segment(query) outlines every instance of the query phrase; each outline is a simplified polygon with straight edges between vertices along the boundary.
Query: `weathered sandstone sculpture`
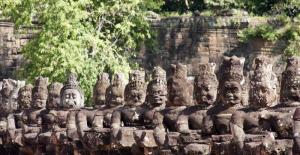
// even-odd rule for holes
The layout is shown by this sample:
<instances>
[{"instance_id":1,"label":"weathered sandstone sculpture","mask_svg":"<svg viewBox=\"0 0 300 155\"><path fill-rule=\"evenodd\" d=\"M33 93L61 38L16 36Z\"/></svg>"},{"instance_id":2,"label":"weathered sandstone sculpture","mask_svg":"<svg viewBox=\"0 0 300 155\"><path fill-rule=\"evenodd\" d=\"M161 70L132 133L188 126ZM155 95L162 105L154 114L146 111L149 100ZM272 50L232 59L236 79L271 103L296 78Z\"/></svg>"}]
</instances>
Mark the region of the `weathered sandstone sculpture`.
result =
<instances>
[{"instance_id":1,"label":"weathered sandstone sculpture","mask_svg":"<svg viewBox=\"0 0 300 155\"><path fill-rule=\"evenodd\" d=\"M269 127L270 127L269 123L259 117L267 114L265 110L277 104L277 96L276 92L278 83L277 79L275 75L272 71L272 64L270 59L263 56L255 58L254 63L253 73L251 76L249 96L250 103L249 108L245 108L238 111L234 113L231 119L231 133L232 131L234 141L239 144L239 149L243 150L246 133L251 134L257 134L262 139L266 132L270 130ZM258 141L257 146L262 143Z\"/></svg>"},{"instance_id":2,"label":"weathered sandstone sculpture","mask_svg":"<svg viewBox=\"0 0 300 155\"><path fill-rule=\"evenodd\" d=\"M94 87L93 94L94 107L97 108L99 108L105 106L106 91L107 89L110 85L109 74L107 73L101 73L103 74L99 74L98 77L97 81Z\"/></svg>"},{"instance_id":3,"label":"weathered sandstone sculpture","mask_svg":"<svg viewBox=\"0 0 300 155\"><path fill-rule=\"evenodd\" d=\"M30 149L34 151L38 151L37 145L38 143L38 135L41 130L42 123L41 114L41 113L44 109L45 108L48 95L48 88L47 90L48 82L48 78L38 77L35 82L34 89L33 87L32 94L32 99L31 108L24 111L23 116L22 114L23 128L23 141L25 148L26 149Z\"/></svg>"},{"instance_id":4,"label":"weathered sandstone sculpture","mask_svg":"<svg viewBox=\"0 0 300 155\"><path fill-rule=\"evenodd\" d=\"M106 94L106 105L96 111L93 120L91 129L86 129L83 134L82 132L84 145L91 152L99 151L103 153L111 152L110 134L111 122L111 118L113 111L114 111L122 107L124 103L125 76L121 73L116 73L113 78L112 83L107 89ZM77 117L79 116L78 114Z\"/></svg>"},{"instance_id":5,"label":"weathered sandstone sculpture","mask_svg":"<svg viewBox=\"0 0 300 155\"><path fill-rule=\"evenodd\" d=\"M125 88L125 103L124 107L113 112L112 117L112 139L115 144L119 147L130 150L135 143L133 135L133 131L142 127L143 127L143 120L142 115L145 110L142 106L145 100L146 92L145 75L145 71L135 70L129 74L129 82Z\"/></svg>"},{"instance_id":6,"label":"weathered sandstone sculpture","mask_svg":"<svg viewBox=\"0 0 300 155\"><path fill-rule=\"evenodd\" d=\"M57 153L56 151L57 147L56 148L57 142L52 139L59 139L59 134L57 134L58 130L58 123L57 113L59 109L60 105L60 92L63 86L63 84L58 82L55 82L48 86L49 91L48 96L48 98L46 104L46 109L42 112L41 116L42 120L42 129L40 134L39 135L39 145L41 145L41 151L43 152L47 152L53 154Z\"/></svg>"},{"instance_id":7,"label":"weathered sandstone sculpture","mask_svg":"<svg viewBox=\"0 0 300 155\"><path fill-rule=\"evenodd\" d=\"M162 123L165 128L164 130L159 129L155 129L154 133L157 143L161 146L160 153L171 154L178 153L178 147L177 138L179 135L176 125L177 119L180 114L186 107L186 106L191 105L192 101L192 86L189 82L187 76L187 66L179 63L171 66L171 70L172 76L167 80L168 96L168 101L165 109L160 112L160 116L156 116L154 120L157 124ZM162 125L157 125L160 126Z\"/></svg>"},{"instance_id":8,"label":"weathered sandstone sculpture","mask_svg":"<svg viewBox=\"0 0 300 155\"><path fill-rule=\"evenodd\" d=\"M198 74L195 79L194 84L194 92L196 100L196 105L186 108L179 116L176 124L179 132L182 133L181 136L183 148L183 152L186 154L210 154L210 143L209 139L201 138L206 136L212 133L213 122L211 118L207 116L207 110L213 106L216 100L217 95L218 81L216 76L214 72L216 64L212 63L207 64L199 64L199 70Z\"/></svg>"},{"instance_id":9,"label":"weathered sandstone sculpture","mask_svg":"<svg viewBox=\"0 0 300 155\"><path fill-rule=\"evenodd\" d=\"M160 124L154 121L156 118L161 116L160 112L164 109L167 101L167 87L166 72L160 67L158 66L153 68L152 75L152 79L149 83L147 87L147 92L145 110L143 117L144 128L143 130L141 129L134 132L134 137L136 141L136 145L135 154L146 154L151 152L153 154L155 150L156 150L158 146L156 142L153 134L153 130L164 130L163 124L161 122Z\"/></svg>"}]
</instances>

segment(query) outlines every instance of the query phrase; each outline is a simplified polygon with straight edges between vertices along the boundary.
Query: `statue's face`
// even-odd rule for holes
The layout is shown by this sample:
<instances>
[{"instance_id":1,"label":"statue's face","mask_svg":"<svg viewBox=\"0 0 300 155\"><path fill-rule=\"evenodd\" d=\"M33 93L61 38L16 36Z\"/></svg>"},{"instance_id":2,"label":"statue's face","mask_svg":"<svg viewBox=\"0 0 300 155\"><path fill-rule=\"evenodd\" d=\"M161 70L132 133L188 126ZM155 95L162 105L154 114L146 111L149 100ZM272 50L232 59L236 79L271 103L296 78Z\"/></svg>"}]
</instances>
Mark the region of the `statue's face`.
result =
<instances>
[{"instance_id":1,"label":"statue's face","mask_svg":"<svg viewBox=\"0 0 300 155\"><path fill-rule=\"evenodd\" d=\"M28 90L24 90L20 92L18 98L19 101L18 102L22 108L29 108L32 100L32 94L31 94L32 92Z\"/></svg>"},{"instance_id":2,"label":"statue's face","mask_svg":"<svg viewBox=\"0 0 300 155\"><path fill-rule=\"evenodd\" d=\"M62 101L63 107L68 108L80 108L84 106L83 99L79 91L75 89L67 89L63 92L62 97Z\"/></svg>"},{"instance_id":3,"label":"statue's face","mask_svg":"<svg viewBox=\"0 0 300 155\"><path fill-rule=\"evenodd\" d=\"M129 99L128 103L127 101L126 104L130 106L134 105L138 106L136 105L141 105L144 101L145 97L144 95L144 91L140 90L139 90L133 89L135 90L131 90L128 97Z\"/></svg>"},{"instance_id":4,"label":"statue's face","mask_svg":"<svg viewBox=\"0 0 300 155\"><path fill-rule=\"evenodd\" d=\"M156 106L162 105L166 103L167 99L167 89L165 85L164 84L160 84L156 83L158 84L153 84L149 90L148 95L148 101L151 105Z\"/></svg>"},{"instance_id":5,"label":"statue's face","mask_svg":"<svg viewBox=\"0 0 300 155\"><path fill-rule=\"evenodd\" d=\"M252 91L253 95L252 94L253 98L253 102L255 102L255 104L260 106L262 107L271 106L272 104L276 99L276 95L275 93L277 92L271 91L273 90L265 85L261 84L256 84L254 88L253 89L253 93Z\"/></svg>"},{"instance_id":6,"label":"statue's face","mask_svg":"<svg viewBox=\"0 0 300 155\"><path fill-rule=\"evenodd\" d=\"M289 95L286 97L290 100L296 101L300 101L300 79L296 78L292 79L291 80L291 81L286 90L286 92L287 90L286 95Z\"/></svg>"},{"instance_id":7,"label":"statue's face","mask_svg":"<svg viewBox=\"0 0 300 155\"><path fill-rule=\"evenodd\" d=\"M51 92L48 97L47 106L48 109L52 109L57 108L60 103L60 94L54 93L51 94Z\"/></svg>"},{"instance_id":8,"label":"statue's face","mask_svg":"<svg viewBox=\"0 0 300 155\"><path fill-rule=\"evenodd\" d=\"M237 82L225 82L224 87L224 92L222 94L222 100L224 104L229 105L233 105L240 104L242 100L242 92L241 85Z\"/></svg>"},{"instance_id":9,"label":"statue's face","mask_svg":"<svg viewBox=\"0 0 300 155\"><path fill-rule=\"evenodd\" d=\"M197 104L206 105L211 105L216 101L217 91L217 86L211 82L210 83L207 79L206 81L199 81L195 89L195 95L197 103Z\"/></svg>"},{"instance_id":10,"label":"statue's face","mask_svg":"<svg viewBox=\"0 0 300 155\"><path fill-rule=\"evenodd\" d=\"M36 108L44 108L46 106L47 98L47 93L46 95L47 91L42 89L46 89L48 88L44 88L40 87L36 89L40 89L42 90L35 90L38 91L34 93L32 97L33 97L33 101L32 104L33 104L32 106Z\"/></svg>"}]
</instances>

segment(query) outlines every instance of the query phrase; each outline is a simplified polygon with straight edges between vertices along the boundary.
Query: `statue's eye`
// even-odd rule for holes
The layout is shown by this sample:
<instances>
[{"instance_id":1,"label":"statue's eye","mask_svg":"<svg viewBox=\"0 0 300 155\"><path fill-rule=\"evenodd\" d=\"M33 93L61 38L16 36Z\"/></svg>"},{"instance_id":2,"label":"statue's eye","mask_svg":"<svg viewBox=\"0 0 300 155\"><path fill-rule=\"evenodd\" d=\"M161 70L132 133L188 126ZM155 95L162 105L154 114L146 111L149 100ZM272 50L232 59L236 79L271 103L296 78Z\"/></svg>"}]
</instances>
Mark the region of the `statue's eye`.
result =
<instances>
[{"instance_id":1,"label":"statue's eye","mask_svg":"<svg viewBox=\"0 0 300 155\"><path fill-rule=\"evenodd\" d=\"M71 96L68 94L66 94L65 97L68 98Z\"/></svg>"},{"instance_id":2,"label":"statue's eye","mask_svg":"<svg viewBox=\"0 0 300 155\"><path fill-rule=\"evenodd\" d=\"M72 94L72 97L75 98L76 98L76 94Z\"/></svg>"}]
</instances>

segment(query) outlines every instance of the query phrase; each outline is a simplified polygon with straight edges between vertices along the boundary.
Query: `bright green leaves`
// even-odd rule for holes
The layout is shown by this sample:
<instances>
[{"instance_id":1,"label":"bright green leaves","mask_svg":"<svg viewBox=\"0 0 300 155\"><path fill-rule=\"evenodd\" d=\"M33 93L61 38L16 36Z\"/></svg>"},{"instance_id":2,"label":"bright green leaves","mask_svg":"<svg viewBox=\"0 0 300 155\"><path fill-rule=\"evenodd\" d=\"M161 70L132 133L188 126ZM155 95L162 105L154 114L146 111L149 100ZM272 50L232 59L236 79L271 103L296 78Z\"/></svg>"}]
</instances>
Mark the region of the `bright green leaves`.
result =
<instances>
[{"instance_id":1,"label":"bright green leaves","mask_svg":"<svg viewBox=\"0 0 300 155\"><path fill-rule=\"evenodd\" d=\"M28 63L17 73L21 78L25 78L31 81L37 76L45 76L49 77L50 81L58 81L63 82L69 72L76 72L80 79L80 84L84 91L87 99L91 97L92 88L96 80L98 74L104 71L112 73L119 72L123 72L127 73L130 69L131 64L137 64L130 59L136 54L139 43L150 37L149 25L145 18L146 9L143 5L143 0L47 0L5 0L0 5L4 15L5 15L15 22L17 27L24 25L31 24L32 19L37 19L40 33L23 48L24 56L28 59Z\"/></svg>"}]
</instances>

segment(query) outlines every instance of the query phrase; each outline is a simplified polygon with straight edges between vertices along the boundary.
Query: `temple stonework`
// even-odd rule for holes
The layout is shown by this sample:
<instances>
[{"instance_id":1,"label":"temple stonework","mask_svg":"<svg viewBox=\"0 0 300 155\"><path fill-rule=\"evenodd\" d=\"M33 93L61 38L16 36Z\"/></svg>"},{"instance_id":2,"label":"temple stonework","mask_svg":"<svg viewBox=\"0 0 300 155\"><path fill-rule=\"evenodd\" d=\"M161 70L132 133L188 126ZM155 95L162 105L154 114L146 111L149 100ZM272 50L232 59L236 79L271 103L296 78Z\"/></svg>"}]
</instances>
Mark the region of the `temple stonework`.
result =
<instances>
[{"instance_id":1,"label":"temple stonework","mask_svg":"<svg viewBox=\"0 0 300 155\"><path fill-rule=\"evenodd\" d=\"M216 63L199 63L196 76L190 81L187 73L188 67L182 63L171 64L171 74L167 77L166 71L159 66L154 67L151 73L151 79L147 82L144 70L135 70L129 73L129 83L125 84L125 77L121 72L111 76L107 73L100 73L93 91L93 107L84 107L84 95L81 90L76 73L70 73L65 84L55 82L48 84L48 78L38 77L33 85L10 79L1 80L0 94L1 98L0 129L0 154L41 155L47 154L62 155L124 155L236 155L300 155L300 57L294 57L288 58L286 68L279 79L274 72L272 61L267 57L259 56L254 59L251 72L245 76L244 69L245 58L233 56L224 58L218 73L216 71Z\"/></svg>"}]
</instances>

